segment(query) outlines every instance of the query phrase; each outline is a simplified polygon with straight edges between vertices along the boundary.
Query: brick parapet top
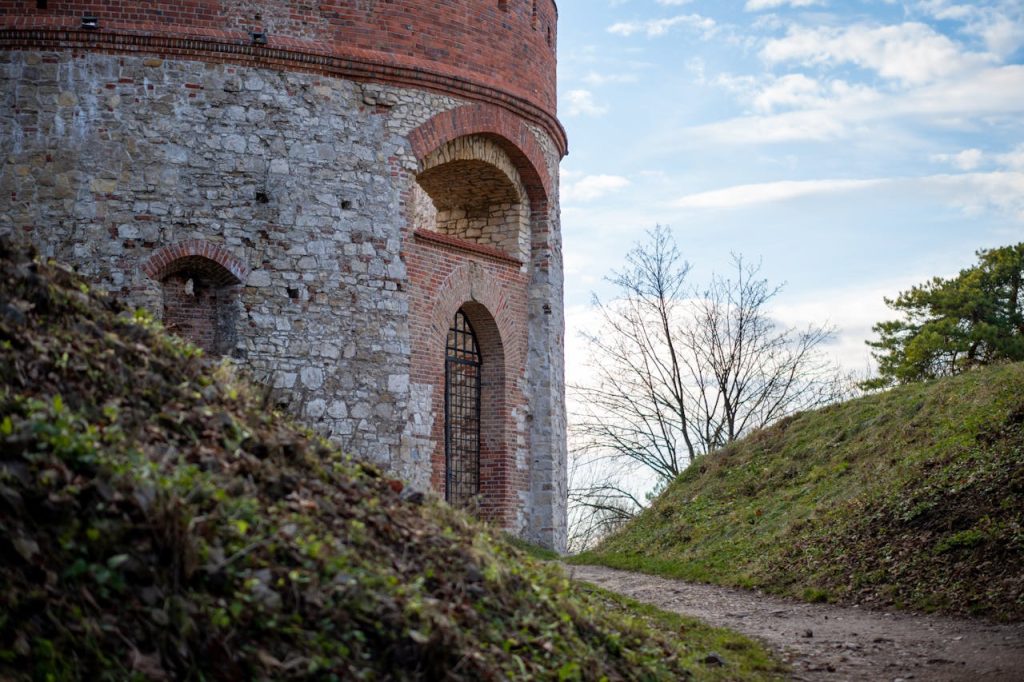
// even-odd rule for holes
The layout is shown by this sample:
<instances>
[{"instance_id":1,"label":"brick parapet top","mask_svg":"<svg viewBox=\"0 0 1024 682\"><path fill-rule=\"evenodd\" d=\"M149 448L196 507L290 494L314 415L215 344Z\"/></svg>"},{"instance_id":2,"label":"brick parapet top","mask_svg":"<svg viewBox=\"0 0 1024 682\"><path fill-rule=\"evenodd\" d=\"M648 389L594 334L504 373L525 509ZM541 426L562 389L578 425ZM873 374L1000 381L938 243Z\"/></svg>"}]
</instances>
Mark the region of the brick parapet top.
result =
<instances>
[{"instance_id":1,"label":"brick parapet top","mask_svg":"<svg viewBox=\"0 0 1024 682\"><path fill-rule=\"evenodd\" d=\"M361 9L352 3L324 3L304 9L310 16L279 16L279 3L246 3L246 13L219 0L199 0L187 4L156 2L143 6L123 0L65 2L50 0L48 10L30 9L21 0L0 0L0 49L82 49L115 52L145 52L203 60L241 62L254 65L320 72L341 77L419 87L495 104L547 129L563 156L567 150L565 133L556 116L555 31L558 11L551 0L541 0L538 18L531 19L527 1L507 3L511 10L499 10L496 3L474 0L398 0ZM81 16L87 13L98 15L99 30L81 30ZM249 31L266 31L267 45L254 45Z\"/></svg>"}]
</instances>

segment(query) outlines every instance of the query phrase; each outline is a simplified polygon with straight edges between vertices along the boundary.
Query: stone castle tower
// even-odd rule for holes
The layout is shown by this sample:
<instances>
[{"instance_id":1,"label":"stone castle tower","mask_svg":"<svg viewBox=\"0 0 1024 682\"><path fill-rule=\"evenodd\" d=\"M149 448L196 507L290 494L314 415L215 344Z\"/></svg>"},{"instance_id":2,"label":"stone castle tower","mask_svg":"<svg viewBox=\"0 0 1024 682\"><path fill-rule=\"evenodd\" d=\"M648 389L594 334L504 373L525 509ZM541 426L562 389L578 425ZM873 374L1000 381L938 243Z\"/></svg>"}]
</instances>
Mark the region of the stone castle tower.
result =
<instances>
[{"instance_id":1,"label":"stone castle tower","mask_svg":"<svg viewBox=\"0 0 1024 682\"><path fill-rule=\"evenodd\" d=\"M484 517L537 543L564 550L566 489L562 276L558 199L558 163L567 150L564 132L556 118L556 7L553 0L194 0L182 2L111 0L0 0L0 232L28 235L46 255L71 264L106 290L156 312L167 325L215 355L230 356L276 388L281 404L345 448L459 504L475 501Z\"/></svg>"}]
</instances>

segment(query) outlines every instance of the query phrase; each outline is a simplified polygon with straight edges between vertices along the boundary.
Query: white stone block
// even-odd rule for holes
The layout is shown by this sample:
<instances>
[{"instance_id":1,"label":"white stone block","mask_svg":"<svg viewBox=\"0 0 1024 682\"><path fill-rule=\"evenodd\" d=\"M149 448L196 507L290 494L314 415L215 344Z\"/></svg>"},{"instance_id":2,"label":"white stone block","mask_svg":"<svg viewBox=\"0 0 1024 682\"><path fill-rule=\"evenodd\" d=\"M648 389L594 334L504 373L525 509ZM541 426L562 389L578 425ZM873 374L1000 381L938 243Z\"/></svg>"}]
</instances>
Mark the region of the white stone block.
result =
<instances>
[{"instance_id":1,"label":"white stone block","mask_svg":"<svg viewBox=\"0 0 1024 682\"><path fill-rule=\"evenodd\" d=\"M306 367L301 370L301 379L304 386L311 389L318 389L324 384L324 374L322 369L315 367Z\"/></svg>"},{"instance_id":2,"label":"white stone block","mask_svg":"<svg viewBox=\"0 0 1024 682\"><path fill-rule=\"evenodd\" d=\"M408 374L394 374L388 376L388 390L392 393L404 394L408 392L410 383Z\"/></svg>"},{"instance_id":3,"label":"white stone block","mask_svg":"<svg viewBox=\"0 0 1024 682\"><path fill-rule=\"evenodd\" d=\"M246 283L249 287L263 288L271 285L271 273L265 270L255 270L250 273Z\"/></svg>"},{"instance_id":4,"label":"white stone block","mask_svg":"<svg viewBox=\"0 0 1024 682\"><path fill-rule=\"evenodd\" d=\"M306 406L306 412L307 416L313 419L319 419L324 416L327 410L326 401L322 399L316 399L309 402Z\"/></svg>"}]
</instances>

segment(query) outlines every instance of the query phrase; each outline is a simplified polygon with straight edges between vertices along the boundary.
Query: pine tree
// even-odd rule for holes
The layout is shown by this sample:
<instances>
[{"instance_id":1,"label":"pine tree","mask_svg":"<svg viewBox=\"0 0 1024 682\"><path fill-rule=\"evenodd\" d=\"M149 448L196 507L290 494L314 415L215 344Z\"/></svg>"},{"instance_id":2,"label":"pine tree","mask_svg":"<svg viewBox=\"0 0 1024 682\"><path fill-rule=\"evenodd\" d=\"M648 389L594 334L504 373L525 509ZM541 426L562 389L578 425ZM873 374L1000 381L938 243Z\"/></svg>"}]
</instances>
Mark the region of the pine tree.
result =
<instances>
[{"instance_id":1,"label":"pine tree","mask_svg":"<svg viewBox=\"0 0 1024 682\"><path fill-rule=\"evenodd\" d=\"M867 342L879 364L879 377L861 383L862 388L874 389L960 373L975 367L995 362L1024 360L1024 296L1021 285L1024 274L1024 242L1016 245L977 251L979 262L950 279L936 278L884 301L889 307L904 314L902 319L880 322L872 328L879 336L878 340Z\"/></svg>"}]
</instances>

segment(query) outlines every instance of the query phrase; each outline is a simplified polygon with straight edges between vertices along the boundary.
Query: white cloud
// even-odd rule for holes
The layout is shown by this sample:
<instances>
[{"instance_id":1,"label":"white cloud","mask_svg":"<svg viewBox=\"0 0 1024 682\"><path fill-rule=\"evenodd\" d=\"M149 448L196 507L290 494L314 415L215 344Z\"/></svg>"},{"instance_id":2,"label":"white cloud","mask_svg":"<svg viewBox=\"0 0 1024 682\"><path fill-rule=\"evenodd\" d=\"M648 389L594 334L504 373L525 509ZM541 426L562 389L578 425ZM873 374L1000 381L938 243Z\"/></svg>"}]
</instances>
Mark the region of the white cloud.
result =
<instances>
[{"instance_id":1,"label":"white cloud","mask_svg":"<svg viewBox=\"0 0 1024 682\"><path fill-rule=\"evenodd\" d=\"M941 20L955 20L964 21L974 14L975 8L965 5L951 5L948 0L924 0L916 4L916 8L928 16Z\"/></svg>"},{"instance_id":2,"label":"white cloud","mask_svg":"<svg viewBox=\"0 0 1024 682\"><path fill-rule=\"evenodd\" d=\"M873 27L858 25L840 29L828 27L823 28L791 27L785 37L769 41L760 53L768 63L796 62L808 65L837 65L849 63L874 71L886 79L899 81L908 85L921 85L991 64L994 60L991 55L965 52L960 45L924 24L912 22L896 25Z\"/></svg>"},{"instance_id":3,"label":"white cloud","mask_svg":"<svg viewBox=\"0 0 1024 682\"><path fill-rule=\"evenodd\" d=\"M637 81L637 76L633 74L605 74L592 71L581 79L590 86L600 86L610 84L615 84L632 83Z\"/></svg>"},{"instance_id":4,"label":"white cloud","mask_svg":"<svg viewBox=\"0 0 1024 682\"><path fill-rule=\"evenodd\" d=\"M983 155L982 151L975 148L962 151L955 156L954 164L962 170L974 170L980 165Z\"/></svg>"},{"instance_id":5,"label":"white cloud","mask_svg":"<svg viewBox=\"0 0 1024 682\"><path fill-rule=\"evenodd\" d=\"M611 175L587 175L573 182L566 182L567 176L564 171L561 175L563 182L560 192L561 200L566 203L575 202L584 202L593 201L620 190L630 185L630 181L626 177Z\"/></svg>"},{"instance_id":6,"label":"white cloud","mask_svg":"<svg viewBox=\"0 0 1024 682\"><path fill-rule=\"evenodd\" d=\"M1006 57L1014 53L1024 42L1024 22L1000 16L984 21L969 28L969 31L973 32L980 36L990 51L1002 57Z\"/></svg>"},{"instance_id":7,"label":"white cloud","mask_svg":"<svg viewBox=\"0 0 1024 682\"><path fill-rule=\"evenodd\" d=\"M931 157L931 160L942 163L947 163L962 170L973 170L979 167L985 155L980 149L972 148L961 151L955 154L936 154Z\"/></svg>"},{"instance_id":8,"label":"white cloud","mask_svg":"<svg viewBox=\"0 0 1024 682\"><path fill-rule=\"evenodd\" d=\"M1024 111L1024 65L1011 65L1002 67L986 69L954 79L948 80L911 91L889 102L890 112L894 114L906 114L969 118L997 114L1017 115Z\"/></svg>"},{"instance_id":9,"label":"white cloud","mask_svg":"<svg viewBox=\"0 0 1024 682\"><path fill-rule=\"evenodd\" d=\"M778 110L805 110L835 108L846 108L853 105L860 105L878 100L880 93L865 85L852 85L842 80L830 81L823 83L803 74L787 74L766 83L750 89L749 96L756 112L763 114L769 114Z\"/></svg>"},{"instance_id":10,"label":"white cloud","mask_svg":"<svg viewBox=\"0 0 1024 682\"><path fill-rule=\"evenodd\" d=\"M918 177L784 181L742 185L688 195L671 203L674 207L696 209L730 209L832 193L882 189L895 190L903 196L911 194L927 197L935 202L956 208L969 215L991 212L1007 215L1019 221L1024 221L1024 172L999 171L983 173L944 174Z\"/></svg>"},{"instance_id":11,"label":"white cloud","mask_svg":"<svg viewBox=\"0 0 1024 682\"><path fill-rule=\"evenodd\" d=\"M768 87L764 89L755 97L754 104L756 110L763 112L770 112L780 107L808 108L809 105L819 105L821 101L823 88L818 81L803 74L789 74L778 79Z\"/></svg>"},{"instance_id":12,"label":"white cloud","mask_svg":"<svg viewBox=\"0 0 1024 682\"><path fill-rule=\"evenodd\" d=\"M1013 54L1024 42L1024 6L1015 0L1004 1L993 6L985 6L978 4L953 4L946 0L925 0L914 5L916 9L926 16L939 20L963 22L965 34L980 38L990 52L1004 58Z\"/></svg>"},{"instance_id":13,"label":"white cloud","mask_svg":"<svg viewBox=\"0 0 1024 682\"><path fill-rule=\"evenodd\" d=\"M717 25L713 19L696 14L690 14L655 20L620 22L612 25L607 29L609 33L628 37L642 32L648 37L657 37L665 35L673 28L677 26L684 26L701 32L705 38L711 37L715 31Z\"/></svg>"},{"instance_id":14,"label":"white cloud","mask_svg":"<svg viewBox=\"0 0 1024 682\"><path fill-rule=\"evenodd\" d=\"M969 215L977 215L994 211L1014 218L1019 221L1024 221L1024 172L997 171L999 172L929 176L916 181L905 181L918 186L939 201L956 207Z\"/></svg>"},{"instance_id":15,"label":"white cloud","mask_svg":"<svg viewBox=\"0 0 1024 682\"><path fill-rule=\"evenodd\" d=\"M955 127L970 125L982 118L1016 120L1024 113L1024 64L985 69L932 84L895 93L885 93L863 85L852 85L836 80L815 90L810 79L782 77L761 85L743 77L716 78L710 81L735 93L753 107L754 113L690 128L693 137L725 144L769 144L798 141L826 141L844 138L856 134L877 136L879 125L919 125L922 120L934 126ZM780 107L794 110L779 112Z\"/></svg>"},{"instance_id":16,"label":"white cloud","mask_svg":"<svg viewBox=\"0 0 1024 682\"><path fill-rule=\"evenodd\" d=\"M891 297L926 279L934 273L921 273L916 275L909 274L882 282L875 282L836 289L821 288L805 296L790 296L784 293L782 298L773 308L771 313L782 325L803 328L810 324L830 323L837 329L836 338L825 349L844 370L864 375L875 366L865 341L876 337L871 326L883 320L892 319L895 315L884 303L884 297Z\"/></svg>"},{"instance_id":17,"label":"white cloud","mask_svg":"<svg viewBox=\"0 0 1024 682\"><path fill-rule=\"evenodd\" d=\"M857 190L880 185L884 180L875 179L857 180L833 179L831 180L785 181L741 185L687 195L673 202L673 206L680 208L711 209L736 208L765 203L784 201L812 195Z\"/></svg>"},{"instance_id":18,"label":"white cloud","mask_svg":"<svg viewBox=\"0 0 1024 682\"><path fill-rule=\"evenodd\" d=\"M1020 144L1015 149L1003 154L995 155L996 162L1002 167L1011 169L1024 171L1024 144Z\"/></svg>"},{"instance_id":19,"label":"white cloud","mask_svg":"<svg viewBox=\"0 0 1024 682\"><path fill-rule=\"evenodd\" d=\"M743 116L694 127L689 130L694 138L722 144L739 145L772 144L801 141L815 141L822 142L840 138L848 134L848 124L827 109L806 111L792 111L766 116Z\"/></svg>"},{"instance_id":20,"label":"white cloud","mask_svg":"<svg viewBox=\"0 0 1024 682\"><path fill-rule=\"evenodd\" d=\"M745 6L745 11L758 11L768 9L772 9L787 5L794 7L806 7L824 4L823 0L748 0Z\"/></svg>"},{"instance_id":21,"label":"white cloud","mask_svg":"<svg viewBox=\"0 0 1024 682\"><path fill-rule=\"evenodd\" d=\"M711 82L712 84L744 99L751 97L758 87L758 80L755 76L749 75L737 75L726 73L717 75Z\"/></svg>"},{"instance_id":22,"label":"white cloud","mask_svg":"<svg viewBox=\"0 0 1024 682\"><path fill-rule=\"evenodd\" d=\"M657 0L657 4L664 6L679 6L689 4L694 0Z\"/></svg>"},{"instance_id":23,"label":"white cloud","mask_svg":"<svg viewBox=\"0 0 1024 682\"><path fill-rule=\"evenodd\" d=\"M607 107L600 105L594 100L593 93L587 90L581 89L569 90L565 95L565 100L567 104L567 108L566 115L572 117L583 115L592 116L600 116L607 112Z\"/></svg>"}]
</instances>

